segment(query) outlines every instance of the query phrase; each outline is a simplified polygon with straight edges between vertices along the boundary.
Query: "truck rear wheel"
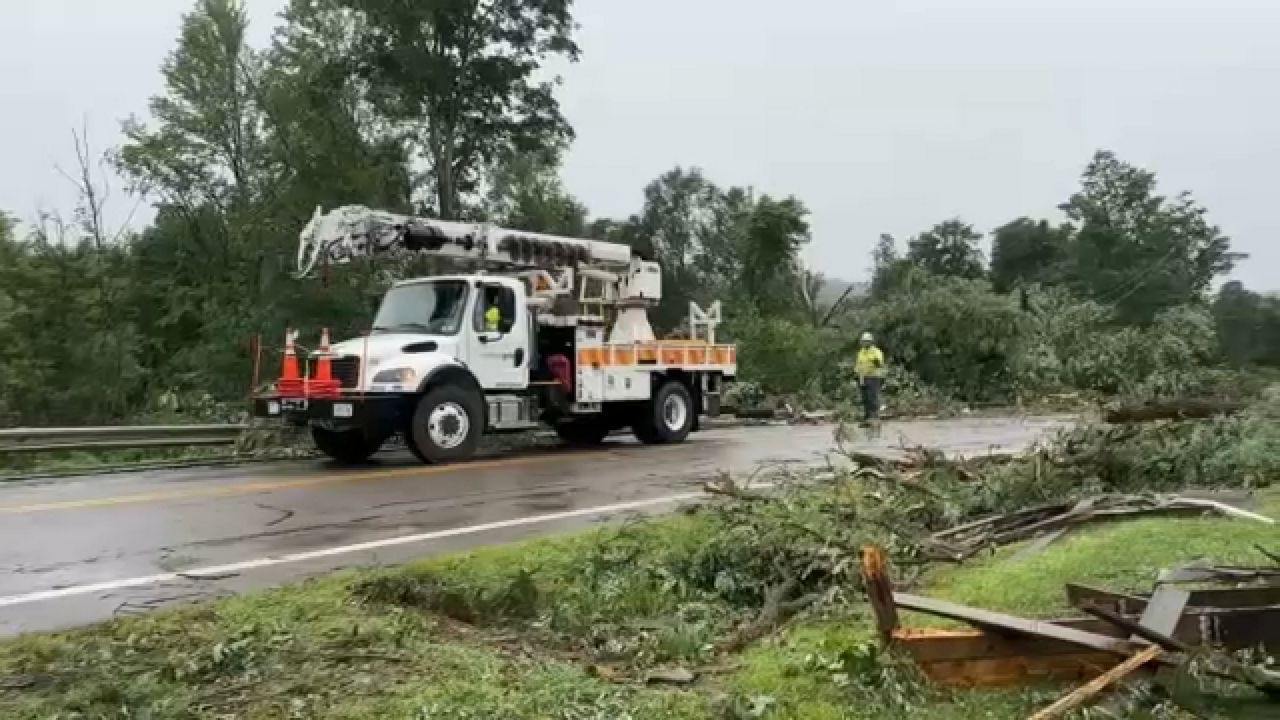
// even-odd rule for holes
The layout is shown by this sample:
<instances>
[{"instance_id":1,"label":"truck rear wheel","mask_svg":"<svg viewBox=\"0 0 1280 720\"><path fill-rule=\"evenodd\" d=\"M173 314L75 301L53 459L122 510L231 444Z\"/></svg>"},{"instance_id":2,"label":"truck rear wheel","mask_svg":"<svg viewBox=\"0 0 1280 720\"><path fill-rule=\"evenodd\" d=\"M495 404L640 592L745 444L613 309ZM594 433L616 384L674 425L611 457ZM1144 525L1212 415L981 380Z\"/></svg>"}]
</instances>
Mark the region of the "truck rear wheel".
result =
<instances>
[{"instance_id":1,"label":"truck rear wheel","mask_svg":"<svg viewBox=\"0 0 1280 720\"><path fill-rule=\"evenodd\" d=\"M594 418L592 419L577 419L555 425L555 430L559 437L567 444L575 446L591 446L601 444L609 433L610 429L604 422L604 418Z\"/></svg>"},{"instance_id":2,"label":"truck rear wheel","mask_svg":"<svg viewBox=\"0 0 1280 720\"><path fill-rule=\"evenodd\" d=\"M695 417L694 406L690 392L682 383L673 380L661 385L650 400L640 409L640 415L633 425L633 432L640 441L647 444L665 444L682 442L693 428Z\"/></svg>"},{"instance_id":3,"label":"truck rear wheel","mask_svg":"<svg viewBox=\"0 0 1280 720\"><path fill-rule=\"evenodd\" d=\"M484 423L480 398L458 385L441 385L429 390L419 401L411 421L410 432L406 433L406 441L411 444L414 455L427 463L443 463L464 460L472 456L477 449Z\"/></svg>"},{"instance_id":4,"label":"truck rear wheel","mask_svg":"<svg viewBox=\"0 0 1280 720\"><path fill-rule=\"evenodd\" d=\"M360 429L337 431L318 426L311 426L312 438L317 448L325 455L337 462L345 464L355 464L363 462L379 450L383 443L383 439L370 436Z\"/></svg>"}]
</instances>

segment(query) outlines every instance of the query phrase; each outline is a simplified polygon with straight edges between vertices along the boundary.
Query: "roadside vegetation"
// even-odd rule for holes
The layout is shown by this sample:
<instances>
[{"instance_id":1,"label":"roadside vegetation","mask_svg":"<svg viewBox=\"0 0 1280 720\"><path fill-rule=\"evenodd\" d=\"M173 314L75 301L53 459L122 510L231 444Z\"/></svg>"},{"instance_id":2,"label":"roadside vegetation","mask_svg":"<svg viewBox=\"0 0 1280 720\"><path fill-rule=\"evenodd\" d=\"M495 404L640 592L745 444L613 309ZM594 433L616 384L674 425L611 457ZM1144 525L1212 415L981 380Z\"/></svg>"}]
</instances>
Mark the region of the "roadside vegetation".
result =
<instances>
[{"instance_id":1,"label":"roadside vegetation","mask_svg":"<svg viewBox=\"0 0 1280 720\"><path fill-rule=\"evenodd\" d=\"M296 235L316 206L354 204L623 242L663 264L664 300L652 318L660 332L680 334L688 302L726 302L721 337L740 344L739 408L849 409L857 398L849 365L860 332L872 331L890 359L886 401L894 415L961 411L980 406L1079 407L1107 401L1203 397L1251 402L1244 413L1209 419L1076 428L1029 457L954 463L922 450L911 469L868 467L768 479L782 486L762 495L729 477L711 487L719 497L681 514L379 571L349 572L263 593L0 643L0 718L28 719L305 718L451 720L502 718L991 718L1021 718L1060 689L952 693L931 688L876 644L861 593L856 554L867 542L884 546L894 557L898 583L937 596L1044 617L1062 612L1061 582L1098 580L1118 589L1147 587L1160 568L1203 556L1225 563L1258 562L1257 546L1275 550L1275 530L1229 518L1146 519L1081 530L1029 559L1006 547L955 566L933 563L924 540L930 533L981 515L1106 492L1145 493L1207 487L1258 490L1259 512L1280 514L1280 407L1267 389L1280 373L1280 299L1223 280L1240 257L1191 195L1163 196L1155 174L1101 150L1088 160L1060 219L1018 218L990 231L947 217L902 242L881 236L863 284L864 267L806 268L799 257L812 238L803 200L721 185L697 168L673 168L645 186L630 217L593 217L558 179L573 129L538 72L548 61L577 60L570 4L515 0L480 18L463 3L392 3L381 0L290 1L268 48L249 46L244 9L233 0L199 0L188 14L146 117L130 122L123 146L102 153L78 135L80 205L25 224L0 214L0 426L241 421L262 338L261 381L279 366L273 348L288 326L348 336L365 330L373 303L393 279L441 268L417 259L389 268L356 263L305 282L290 275ZM121 199L102 178L118 176L137 201L155 205L155 219L143 228L109 228L104 205ZM42 459L46 466L189 457L185 452ZM244 452L289 448L282 436L247 436ZM0 458L0 474L37 467L31 459ZM465 38L483 38L484 52L462 52Z\"/></svg>"},{"instance_id":2,"label":"roadside vegetation","mask_svg":"<svg viewBox=\"0 0 1280 720\"><path fill-rule=\"evenodd\" d=\"M68 633L32 635L0 643L0 714L7 718L572 718L906 718L1022 718L1061 690L1038 686L1005 692L943 691L923 682L908 663L879 649L862 595L857 552L874 542L892 553L897 584L939 597L1046 618L1064 613L1063 581L1096 582L1121 590L1147 588L1160 570L1200 557L1226 564L1266 563L1258 548L1275 550L1274 526L1218 517L1139 519L1084 528L1031 556L1019 546L991 550L960 564L930 562L927 535L977 516L1106 492L1136 494L1198 488L1258 490L1255 511L1280 516L1280 497L1271 486L1280 473L1280 406L1273 397L1229 418L1070 429L1028 456L951 462L922 451L905 469L851 465L795 477L774 474L768 493L725 478L710 484L711 500L672 516L635 519L592 531L423 561L394 569L342 573L284 588L116 621ZM1157 707L1153 717L1182 717L1174 707ZM912 617L913 626L938 622Z\"/></svg>"},{"instance_id":3,"label":"roadside vegetation","mask_svg":"<svg viewBox=\"0 0 1280 720\"><path fill-rule=\"evenodd\" d=\"M804 200L718 184L710 171L678 166L637 190L637 209L629 217L596 217L559 182L559 164L574 131L538 70L551 61L579 60L571 4L515 0L486 16L461 5L399 4L376 0L297 0L287 4L268 47L248 45L246 14L236 0L195 0L163 68L164 88L130 121L121 147L97 148L77 133L79 205L24 222L0 216L0 427L133 423L159 416L190 422L239 421L255 368L254 337L262 338L261 380L272 379L285 326L302 328L305 346L326 326L339 338L364 331L376 299L394 278L441 268L420 259L389 268L356 263L305 281L291 276L297 233L316 207L355 204L623 242L663 263L665 296L653 319L660 332L680 332L689 300L726 302L722 336L741 344L743 395L771 404L829 408L853 399L849 363L860 331L873 331L892 362L886 401L898 414L955 410L977 404L1015 404L1252 391L1255 370L1280 367L1280 300L1229 281L1214 290L1240 257L1190 194L1162 195L1155 174L1102 150L1085 162L1077 192L1062 200L1062 221L1021 216L991 230L948 217L902 241L883 235L868 263L813 270L799 260L811 237ZM110 225L135 202L155 205L155 218L143 228ZM867 242L869 238L822 238L824 244ZM458 46L478 37L483 53ZM466 78L467 94L450 91Z\"/></svg>"}]
</instances>

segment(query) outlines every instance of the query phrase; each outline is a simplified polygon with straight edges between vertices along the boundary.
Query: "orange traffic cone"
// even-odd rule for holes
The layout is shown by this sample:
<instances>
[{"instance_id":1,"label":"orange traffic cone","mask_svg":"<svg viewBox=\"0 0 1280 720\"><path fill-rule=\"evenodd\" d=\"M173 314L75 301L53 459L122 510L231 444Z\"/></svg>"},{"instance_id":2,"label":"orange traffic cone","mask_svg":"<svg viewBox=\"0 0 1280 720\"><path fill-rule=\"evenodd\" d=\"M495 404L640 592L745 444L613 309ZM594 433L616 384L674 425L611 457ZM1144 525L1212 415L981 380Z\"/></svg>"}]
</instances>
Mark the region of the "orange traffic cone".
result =
<instances>
[{"instance_id":1,"label":"orange traffic cone","mask_svg":"<svg viewBox=\"0 0 1280 720\"><path fill-rule=\"evenodd\" d=\"M294 345L296 334L293 330L287 328L281 376L277 382L278 393L283 397L301 397L304 393L304 383L300 375L297 356Z\"/></svg>"},{"instance_id":2,"label":"orange traffic cone","mask_svg":"<svg viewBox=\"0 0 1280 720\"><path fill-rule=\"evenodd\" d=\"M321 336L315 373L310 383L310 394L317 397L337 397L340 393L340 384L332 375L332 364L330 352L330 337L328 328L323 328Z\"/></svg>"}]
</instances>

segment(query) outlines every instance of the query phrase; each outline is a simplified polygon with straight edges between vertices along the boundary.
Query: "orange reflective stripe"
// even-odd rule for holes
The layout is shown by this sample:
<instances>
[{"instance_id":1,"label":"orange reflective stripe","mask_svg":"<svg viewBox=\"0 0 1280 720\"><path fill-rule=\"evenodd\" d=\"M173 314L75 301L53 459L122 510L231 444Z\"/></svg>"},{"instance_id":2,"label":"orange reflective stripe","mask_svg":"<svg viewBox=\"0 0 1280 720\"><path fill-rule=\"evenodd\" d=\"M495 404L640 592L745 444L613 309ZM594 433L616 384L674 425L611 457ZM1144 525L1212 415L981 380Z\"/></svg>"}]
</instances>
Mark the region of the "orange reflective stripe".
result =
<instances>
[{"instance_id":1,"label":"orange reflective stripe","mask_svg":"<svg viewBox=\"0 0 1280 720\"><path fill-rule=\"evenodd\" d=\"M677 347L668 347L661 347L662 364L667 365L681 365L685 364L685 352L683 348Z\"/></svg>"}]
</instances>

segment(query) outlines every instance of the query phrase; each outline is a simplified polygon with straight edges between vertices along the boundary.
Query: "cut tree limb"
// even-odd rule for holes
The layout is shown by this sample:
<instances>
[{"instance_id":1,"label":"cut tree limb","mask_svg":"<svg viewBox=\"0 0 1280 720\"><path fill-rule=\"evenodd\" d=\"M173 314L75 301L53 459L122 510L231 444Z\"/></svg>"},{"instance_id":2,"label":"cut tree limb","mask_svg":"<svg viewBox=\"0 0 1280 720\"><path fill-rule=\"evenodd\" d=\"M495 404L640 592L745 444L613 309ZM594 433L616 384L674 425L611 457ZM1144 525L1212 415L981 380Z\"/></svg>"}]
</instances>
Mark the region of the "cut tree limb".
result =
<instances>
[{"instance_id":1,"label":"cut tree limb","mask_svg":"<svg viewBox=\"0 0 1280 720\"><path fill-rule=\"evenodd\" d=\"M1140 404L1124 405L1109 409L1104 415L1105 422L1115 424L1130 424L1166 420L1202 419L1222 415L1234 414L1246 408L1247 403L1219 400L1183 399Z\"/></svg>"},{"instance_id":2,"label":"cut tree limb","mask_svg":"<svg viewBox=\"0 0 1280 720\"><path fill-rule=\"evenodd\" d=\"M1067 713L1080 707L1092 700L1097 695L1134 672L1149 662L1158 658L1164 652L1160 646L1152 645L1142 650L1086 684L1062 697L1054 703L1031 716L1028 720L1053 720L1061 717Z\"/></svg>"},{"instance_id":3,"label":"cut tree limb","mask_svg":"<svg viewBox=\"0 0 1280 720\"><path fill-rule=\"evenodd\" d=\"M720 653L732 653L740 651L753 642L773 631L776 627L816 602L823 596L818 592L790 600L786 599L799 587L799 577L794 577L769 589L760 612L755 619L716 647Z\"/></svg>"}]
</instances>

